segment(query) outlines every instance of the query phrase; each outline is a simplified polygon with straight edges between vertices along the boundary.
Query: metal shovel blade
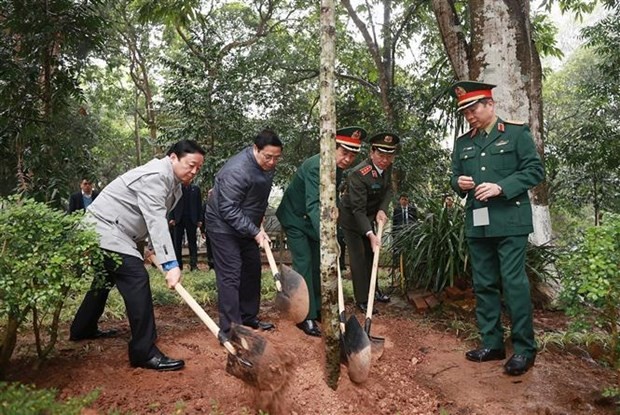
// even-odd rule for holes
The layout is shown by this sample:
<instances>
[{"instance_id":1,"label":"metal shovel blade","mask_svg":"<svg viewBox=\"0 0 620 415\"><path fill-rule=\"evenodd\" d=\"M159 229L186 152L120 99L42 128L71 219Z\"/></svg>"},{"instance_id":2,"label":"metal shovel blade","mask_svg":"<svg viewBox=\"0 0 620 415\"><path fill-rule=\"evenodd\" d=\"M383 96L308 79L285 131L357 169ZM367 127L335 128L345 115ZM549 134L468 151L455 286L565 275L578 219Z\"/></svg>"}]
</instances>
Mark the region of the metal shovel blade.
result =
<instances>
[{"instance_id":1,"label":"metal shovel blade","mask_svg":"<svg viewBox=\"0 0 620 415\"><path fill-rule=\"evenodd\" d=\"M275 280L280 282L281 290L278 289L275 300L275 308L289 319L295 323L300 323L306 319L309 311L309 292L305 281L301 275L291 268L285 265L280 265L280 272L274 275Z\"/></svg>"},{"instance_id":2,"label":"metal shovel blade","mask_svg":"<svg viewBox=\"0 0 620 415\"><path fill-rule=\"evenodd\" d=\"M368 378L372 360L371 343L368 337L362 328L359 322L355 316L350 316L345 325L344 333L341 333L341 348L344 352L348 369L349 378L356 383L364 383Z\"/></svg>"},{"instance_id":3,"label":"metal shovel blade","mask_svg":"<svg viewBox=\"0 0 620 415\"><path fill-rule=\"evenodd\" d=\"M365 324L364 331L368 338L370 342L372 354L373 359L378 360L381 358L384 352L385 338L370 335L371 319L366 318Z\"/></svg>"}]
</instances>

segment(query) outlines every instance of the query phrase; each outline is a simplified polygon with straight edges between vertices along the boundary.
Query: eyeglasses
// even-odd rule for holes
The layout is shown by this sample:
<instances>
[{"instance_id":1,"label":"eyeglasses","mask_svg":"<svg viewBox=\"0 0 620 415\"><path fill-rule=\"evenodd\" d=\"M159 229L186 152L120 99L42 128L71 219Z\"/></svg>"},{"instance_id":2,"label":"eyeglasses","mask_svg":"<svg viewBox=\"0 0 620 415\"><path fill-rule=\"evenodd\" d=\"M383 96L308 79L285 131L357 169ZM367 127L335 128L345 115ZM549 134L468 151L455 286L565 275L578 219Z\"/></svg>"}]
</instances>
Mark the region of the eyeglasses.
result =
<instances>
[{"instance_id":1,"label":"eyeglasses","mask_svg":"<svg viewBox=\"0 0 620 415\"><path fill-rule=\"evenodd\" d=\"M281 160L283 156L279 155L265 154L264 152L260 151L258 153L265 161L269 162L273 161L277 162Z\"/></svg>"}]
</instances>

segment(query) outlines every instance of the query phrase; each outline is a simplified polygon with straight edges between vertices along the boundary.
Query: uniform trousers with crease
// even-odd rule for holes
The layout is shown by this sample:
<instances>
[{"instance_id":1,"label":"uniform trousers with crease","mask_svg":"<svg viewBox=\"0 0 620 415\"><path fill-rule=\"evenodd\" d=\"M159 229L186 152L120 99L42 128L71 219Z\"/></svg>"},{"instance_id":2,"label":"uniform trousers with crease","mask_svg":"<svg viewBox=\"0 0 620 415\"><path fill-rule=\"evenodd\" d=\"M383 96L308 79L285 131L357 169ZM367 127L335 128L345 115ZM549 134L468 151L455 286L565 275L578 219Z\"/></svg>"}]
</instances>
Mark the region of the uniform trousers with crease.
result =
<instances>
[{"instance_id":1,"label":"uniform trousers with crease","mask_svg":"<svg viewBox=\"0 0 620 415\"><path fill-rule=\"evenodd\" d=\"M476 301L476 315L483 346L492 349L504 349L504 331L501 320L501 297L503 292L504 301L511 321L511 337L514 353L524 355L530 358L536 354L536 346L533 327L533 308L531 300L529 281L525 269L525 257L528 235L518 235L516 236L477 238L467 238L471 260Z\"/></svg>"}]
</instances>

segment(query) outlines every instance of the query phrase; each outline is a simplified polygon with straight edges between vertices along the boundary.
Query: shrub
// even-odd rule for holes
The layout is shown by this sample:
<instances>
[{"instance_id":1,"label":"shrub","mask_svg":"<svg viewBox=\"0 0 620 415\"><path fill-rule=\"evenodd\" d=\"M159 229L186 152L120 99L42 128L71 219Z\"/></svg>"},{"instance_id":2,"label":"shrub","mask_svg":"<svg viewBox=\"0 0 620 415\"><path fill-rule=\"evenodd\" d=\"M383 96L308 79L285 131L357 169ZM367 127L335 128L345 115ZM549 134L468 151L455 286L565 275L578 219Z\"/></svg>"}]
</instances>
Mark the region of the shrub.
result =
<instances>
[{"instance_id":1,"label":"shrub","mask_svg":"<svg viewBox=\"0 0 620 415\"><path fill-rule=\"evenodd\" d=\"M96 274L97 266L102 257L95 231L80 225L82 214L67 215L42 203L14 196L7 199L0 199L0 300L0 318L5 319L5 326L0 339L0 379L15 348L18 329L22 324L30 319L35 337L35 344L39 359L45 358L55 346L60 315L66 296L84 282L89 283Z\"/></svg>"},{"instance_id":2,"label":"shrub","mask_svg":"<svg viewBox=\"0 0 620 415\"><path fill-rule=\"evenodd\" d=\"M71 398L63 402L57 401L57 391L48 389L38 390L30 386L12 383L6 383L0 382L0 413L4 414L19 415L42 414L71 415L77 415L82 413L82 408L89 406L97 399L99 392L94 390L85 396Z\"/></svg>"},{"instance_id":3,"label":"shrub","mask_svg":"<svg viewBox=\"0 0 620 415\"><path fill-rule=\"evenodd\" d=\"M610 360L616 367L620 367L620 351L618 327L620 323L620 216L609 213L609 219L601 226L588 228L584 236L566 256L559 261L559 267L562 277L563 291L561 297L562 303L566 305L568 314L577 318L573 329L590 329L596 327L603 329L610 337Z\"/></svg>"},{"instance_id":4,"label":"shrub","mask_svg":"<svg viewBox=\"0 0 620 415\"><path fill-rule=\"evenodd\" d=\"M464 210L459 204L451 208L444 207L441 202L431 199L426 199L425 204L426 214L415 223L408 225L393 235L392 249L402 252L405 271L406 285L420 288L429 289L437 292L442 290L447 286L452 286L456 280L471 280L471 270L467 267L468 259L468 252L464 229Z\"/></svg>"}]
</instances>

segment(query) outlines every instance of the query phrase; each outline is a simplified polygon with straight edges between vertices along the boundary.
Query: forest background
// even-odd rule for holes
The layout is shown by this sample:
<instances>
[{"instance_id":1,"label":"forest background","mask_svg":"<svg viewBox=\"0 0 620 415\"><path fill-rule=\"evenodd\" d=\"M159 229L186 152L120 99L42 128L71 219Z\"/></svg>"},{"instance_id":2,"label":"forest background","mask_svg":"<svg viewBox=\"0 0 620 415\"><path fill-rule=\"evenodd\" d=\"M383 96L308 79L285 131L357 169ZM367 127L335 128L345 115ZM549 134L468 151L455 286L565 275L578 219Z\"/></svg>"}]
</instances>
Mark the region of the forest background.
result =
<instances>
[{"instance_id":1,"label":"forest background","mask_svg":"<svg viewBox=\"0 0 620 415\"><path fill-rule=\"evenodd\" d=\"M195 139L207 149L207 158L196 182L206 195L216 172L228 158L249 144L257 129L270 125L284 140L284 158L277 168L276 185L284 187L303 160L319 151L320 6L316 1L296 0L207 1L203 0L88 0L2 1L0 12L0 196L24 195L61 211L82 177L90 177L100 189L124 171L163 154L170 144L180 139ZM498 83L498 114L530 123L546 167L547 181L534 191L535 206L543 206L548 213L548 236L538 242L583 253L583 258L605 240L611 243L601 274L593 272L563 284L570 294L579 294L592 312L607 311L604 329L618 338L620 282L618 277L620 170L620 7L612 1L574 0L516 1L381 0L361 2L339 1L337 7L336 113L338 126L360 125L372 133L384 130L394 131L403 139L394 172L394 193L407 192L422 214L437 213L437 202L451 192L448 182L451 142L467 128L446 91L456 79L468 78ZM580 19L599 6L604 17L581 32L582 45L566 57L556 40L558 29L548 15L553 6ZM502 36L515 42L518 58L501 63L497 59L510 51L501 47L481 58L477 49L501 44ZM566 257L565 275L578 275L585 268L578 258ZM617 366L618 342L607 346ZM547 58L563 59L563 66L541 64ZM590 229L611 224L606 237ZM512 78L516 68L525 63L520 77ZM508 23L496 28L484 26L495 21ZM454 283L450 274L438 288ZM517 93L527 90L525 101ZM7 268L16 260L8 257Z\"/></svg>"}]
</instances>

